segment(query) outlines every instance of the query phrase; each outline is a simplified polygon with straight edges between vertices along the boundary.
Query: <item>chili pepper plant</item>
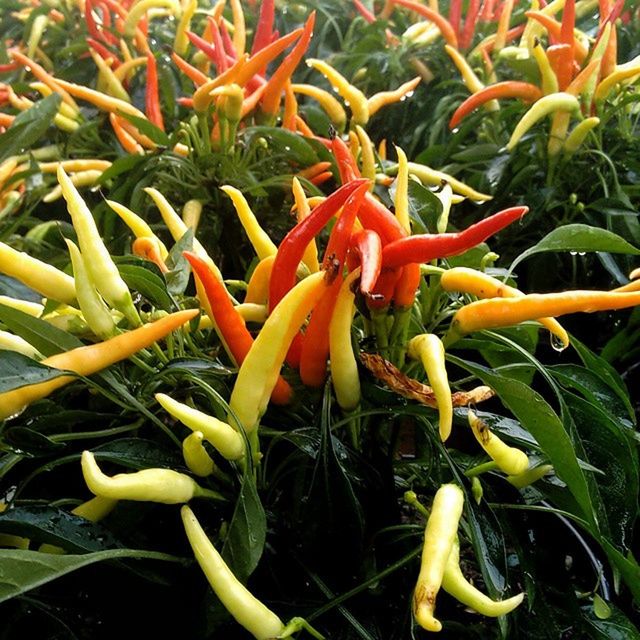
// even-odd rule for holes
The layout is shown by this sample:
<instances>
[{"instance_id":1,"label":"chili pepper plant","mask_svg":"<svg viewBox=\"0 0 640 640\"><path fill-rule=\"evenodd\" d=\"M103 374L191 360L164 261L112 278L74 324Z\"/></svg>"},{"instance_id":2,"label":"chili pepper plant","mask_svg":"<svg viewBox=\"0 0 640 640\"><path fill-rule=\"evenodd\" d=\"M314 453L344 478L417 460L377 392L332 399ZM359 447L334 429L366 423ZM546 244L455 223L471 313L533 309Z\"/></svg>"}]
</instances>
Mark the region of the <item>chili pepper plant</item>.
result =
<instances>
[{"instance_id":1,"label":"chili pepper plant","mask_svg":"<svg viewBox=\"0 0 640 640\"><path fill-rule=\"evenodd\" d=\"M340 2L150 0L0 1L0 261L0 596L3 639L120 637L401 639L412 638L639 638L637 380L639 279L637 82L638 8L622 1Z\"/></svg>"}]
</instances>

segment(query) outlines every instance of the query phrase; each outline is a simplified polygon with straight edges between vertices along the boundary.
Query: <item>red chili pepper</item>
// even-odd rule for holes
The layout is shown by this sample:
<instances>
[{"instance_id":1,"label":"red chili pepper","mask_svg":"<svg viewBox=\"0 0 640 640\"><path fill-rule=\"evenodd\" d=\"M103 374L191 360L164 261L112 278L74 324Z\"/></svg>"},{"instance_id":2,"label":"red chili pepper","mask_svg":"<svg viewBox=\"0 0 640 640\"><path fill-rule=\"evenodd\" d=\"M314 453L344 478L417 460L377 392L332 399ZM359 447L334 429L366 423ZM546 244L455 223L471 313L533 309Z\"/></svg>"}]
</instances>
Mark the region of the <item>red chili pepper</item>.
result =
<instances>
[{"instance_id":1,"label":"red chili pepper","mask_svg":"<svg viewBox=\"0 0 640 640\"><path fill-rule=\"evenodd\" d=\"M575 0L566 0L564 6L561 27L560 38L561 42L566 44L573 48L574 46L575 12Z\"/></svg>"},{"instance_id":2,"label":"red chili pepper","mask_svg":"<svg viewBox=\"0 0 640 640\"><path fill-rule=\"evenodd\" d=\"M471 45L480 10L480 0L470 0L469 6L467 12L462 33L459 37L459 45L461 49L466 49Z\"/></svg>"},{"instance_id":3,"label":"red chili pepper","mask_svg":"<svg viewBox=\"0 0 640 640\"><path fill-rule=\"evenodd\" d=\"M309 180L313 185L318 186L322 185L325 182L333 177L333 173L330 171L325 171L318 174Z\"/></svg>"},{"instance_id":4,"label":"red chili pepper","mask_svg":"<svg viewBox=\"0 0 640 640\"><path fill-rule=\"evenodd\" d=\"M375 22L376 18L374 14L365 7L361 0L352 0L355 7L360 14L365 20L367 22L371 24Z\"/></svg>"},{"instance_id":5,"label":"red chili pepper","mask_svg":"<svg viewBox=\"0 0 640 640\"><path fill-rule=\"evenodd\" d=\"M337 276L325 292L313 311L304 336L300 361L300 375L305 386L320 387L326 378L326 364L329 353L329 333L327 329L332 316L343 279L342 273L353 226L359 209L368 190L369 185L365 182L349 196L331 233L323 260L322 268L330 274Z\"/></svg>"},{"instance_id":6,"label":"red chili pepper","mask_svg":"<svg viewBox=\"0 0 640 640\"><path fill-rule=\"evenodd\" d=\"M507 44L517 37L523 33L526 25L522 24L507 31L505 38L505 44ZM494 50L495 43L495 39L494 39L488 43L481 48L481 51L488 53Z\"/></svg>"},{"instance_id":7,"label":"red chili pepper","mask_svg":"<svg viewBox=\"0 0 640 640\"><path fill-rule=\"evenodd\" d=\"M209 60L215 64L219 73L221 73L219 63L221 57L224 57L224 53L201 37L191 31L187 30L186 34L191 43L209 58Z\"/></svg>"},{"instance_id":8,"label":"red chili pepper","mask_svg":"<svg viewBox=\"0 0 640 640\"><path fill-rule=\"evenodd\" d=\"M164 125L160 105L156 59L152 53L147 53L147 79L145 99L145 108L148 119L159 128L164 131Z\"/></svg>"},{"instance_id":9,"label":"red chili pepper","mask_svg":"<svg viewBox=\"0 0 640 640\"><path fill-rule=\"evenodd\" d=\"M305 24L303 33L293 49L286 57L268 81L266 89L262 99L261 106L263 112L271 116L275 116L278 111L280 104L282 92L286 83L290 78L308 48L313 31L315 20L315 11L312 11Z\"/></svg>"},{"instance_id":10,"label":"red chili pepper","mask_svg":"<svg viewBox=\"0 0 640 640\"><path fill-rule=\"evenodd\" d=\"M368 184L368 181L360 179L351 182L341 187L319 205L303 220L290 230L280 244L273 267L270 285L269 306L270 312L294 285L296 271L308 244L315 237L358 187L363 184Z\"/></svg>"},{"instance_id":11,"label":"red chili pepper","mask_svg":"<svg viewBox=\"0 0 640 640\"><path fill-rule=\"evenodd\" d=\"M20 65L16 62L12 62L14 63L2 64L0 66L0 73L6 73L14 71L20 68Z\"/></svg>"},{"instance_id":12,"label":"red chili pepper","mask_svg":"<svg viewBox=\"0 0 640 640\"><path fill-rule=\"evenodd\" d=\"M224 45L218 24L212 16L208 16L207 20L212 38L214 50L216 57L215 63L219 74L223 73L230 67L224 49Z\"/></svg>"},{"instance_id":13,"label":"red chili pepper","mask_svg":"<svg viewBox=\"0 0 640 640\"><path fill-rule=\"evenodd\" d=\"M451 129L457 127L461 120L475 110L487 102L494 99L511 98L518 98L528 102L534 102L542 97L542 91L536 86L530 83L515 81L502 81L486 87L468 97L456 110L450 120L449 125Z\"/></svg>"},{"instance_id":14,"label":"red chili pepper","mask_svg":"<svg viewBox=\"0 0 640 640\"><path fill-rule=\"evenodd\" d=\"M263 0L261 4L260 12L251 51L252 55L264 48L271 42L273 31L274 15L275 11L274 0Z\"/></svg>"},{"instance_id":15,"label":"red chili pepper","mask_svg":"<svg viewBox=\"0 0 640 640\"><path fill-rule=\"evenodd\" d=\"M573 59L573 49L567 44L562 43L549 46L546 52L550 65L557 77L559 89L564 92L571 82L574 68Z\"/></svg>"},{"instance_id":16,"label":"red chili pepper","mask_svg":"<svg viewBox=\"0 0 640 640\"><path fill-rule=\"evenodd\" d=\"M476 223L464 230L456 233L446 233L431 235L416 235L406 237L391 243L383 248L382 256L383 268L393 268L405 266L411 263L424 263L435 259L458 255L484 241L527 213L529 208L524 205L503 210Z\"/></svg>"},{"instance_id":17,"label":"red chili pepper","mask_svg":"<svg viewBox=\"0 0 640 640\"><path fill-rule=\"evenodd\" d=\"M479 20L482 22L489 22L493 20L494 10L496 0L483 0L483 2Z\"/></svg>"},{"instance_id":18,"label":"red chili pepper","mask_svg":"<svg viewBox=\"0 0 640 640\"><path fill-rule=\"evenodd\" d=\"M356 162L349 148L338 134L331 139L331 149L335 157L341 181L343 185L362 176Z\"/></svg>"},{"instance_id":19,"label":"red chili pepper","mask_svg":"<svg viewBox=\"0 0 640 640\"><path fill-rule=\"evenodd\" d=\"M367 194L366 198L361 207L358 216L360 221L365 228L375 231L379 236L383 245L390 243L406 236L406 232L397 219L388 209L371 194Z\"/></svg>"},{"instance_id":20,"label":"red chili pepper","mask_svg":"<svg viewBox=\"0 0 640 640\"><path fill-rule=\"evenodd\" d=\"M395 288L402 273L402 269L389 269L383 268L377 280L373 291L367 301L367 306L373 310L382 309L389 306L391 302Z\"/></svg>"},{"instance_id":21,"label":"red chili pepper","mask_svg":"<svg viewBox=\"0 0 640 640\"><path fill-rule=\"evenodd\" d=\"M171 56L177 67L198 87L202 85L210 79L208 76L179 56L177 53L173 52Z\"/></svg>"},{"instance_id":22,"label":"red chili pepper","mask_svg":"<svg viewBox=\"0 0 640 640\"><path fill-rule=\"evenodd\" d=\"M246 327L244 321L234 307L225 288L212 271L207 263L195 254L190 252L184 252L183 254L202 283L206 294L208 305L207 312L211 317L226 348L239 367L242 363L253 344L253 339ZM286 404L291 400L292 390L288 383L280 377L272 394L272 401L277 404Z\"/></svg>"},{"instance_id":23,"label":"red chili pepper","mask_svg":"<svg viewBox=\"0 0 640 640\"><path fill-rule=\"evenodd\" d=\"M457 38L459 31L462 12L462 4L461 0L451 0L449 8L449 13L448 20Z\"/></svg>"},{"instance_id":24,"label":"red chili pepper","mask_svg":"<svg viewBox=\"0 0 640 640\"><path fill-rule=\"evenodd\" d=\"M350 255L354 257L359 262L361 269L360 290L363 295L369 297L371 294L381 271L382 245L379 235L374 231L370 229L364 229L352 234L350 241ZM356 264L350 264L350 271L355 268Z\"/></svg>"},{"instance_id":25,"label":"red chili pepper","mask_svg":"<svg viewBox=\"0 0 640 640\"><path fill-rule=\"evenodd\" d=\"M234 61L237 60L237 53L233 44L233 42L227 29L226 24L223 20L220 27L220 32L224 48L224 50Z\"/></svg>"},{"instance_id":26,"label":"red chili pepper","mask_svg":"<svg viewBox=\"0 0 640 640\"><path fill-rule=\"evenodd\" d=\"M88 37L86 39L88 45L99 55L105 60L111 59L113 61L111 68L114 70L118 68L121 64L121 60L104 45L94 39L94 38Z\"/></svg>"},{"instance_id":27,"label":"red chili pepper","mask_svg":"<svg viewBox=\"0 0 640 640\"><path fill-rule=\"evenodd\" d=\"M103 39L103 36L96 23L93 14L93 9L92 0L86 0L85 5L85 20L88 32L95 39Z\"/></svg>"}]
</instances>

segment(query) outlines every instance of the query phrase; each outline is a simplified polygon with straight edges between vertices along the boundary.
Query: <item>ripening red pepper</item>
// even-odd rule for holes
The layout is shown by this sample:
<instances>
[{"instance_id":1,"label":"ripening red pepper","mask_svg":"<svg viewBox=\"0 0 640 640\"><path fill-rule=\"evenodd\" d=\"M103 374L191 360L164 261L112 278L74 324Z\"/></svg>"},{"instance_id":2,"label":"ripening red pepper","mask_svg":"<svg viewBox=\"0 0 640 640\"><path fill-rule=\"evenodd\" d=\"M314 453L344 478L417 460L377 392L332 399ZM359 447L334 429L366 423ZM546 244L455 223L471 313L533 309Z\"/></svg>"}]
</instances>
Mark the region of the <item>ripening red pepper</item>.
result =
<instances>
[{"instance_id":1,"label":"ripening red pepper","mask_svg":"<svg viewBox=\"0 0 640 640\"><path fill-rule=\"evenodd\" d=\"M464 25L461 34L459 34L459 45L461 49L466 49L471 45L477 22L479 11L480 13L480 0L470 0L465 19Z\"/></svg>"},{"instance_id":2,"label":"ripening red pepper","mask_svg":"<svg viewBox=\"0 0 640 640\"><path fill-rule=\"evenodd\" d=\"M527 206L519 206L503 210L476 223L464 230L456 233L445 233L433 235L415 235L406 237L391 243L383 248L382 256L383 268L397 268L413 263L424 263L435 259L458 255L484 241L513 222L519 219L529 211Z\"/></svg>"},{"instance_id":3,"label":"ripening red pepper","mask_svg":"<svg viewBox=\"0 0 640 640\"><path fill-rule=\"evenodd\" d=\"M375 23L376 19L375 15L365 7L361 0L352 0L354 5L356 9L365 20L367 22L370 24Z\"/></svg>"},{"instance_id":4,"label":"ripening red pepper","mask_svg":"<svg viewBox=\"0 0 640 640\"><path fill-rule=\"evenodd\" d=\"M507 98L518 98L528 102L534 102L543 96L542 92L539 87L527 82L511 81L504 81L490 85L471 95L457 108L449 122L449 127L453 129L458 126L461 120L472 112L491 100Z\"/></svg>"},{"instance_id":5,"label":"ripening red pepper","mask_svg":"<svg viewBox=\"0 0 640 640\"><path fill-rule=\"evenodd\" d=\"M394 303L397 307L404 308L410 307L413 303L415 299L416 293L420 284L421 275L420 264L416 263L410 263L404 267L395 286L393 294L393 299Z\"/></svg>"},{"instance_id":6,"label":"ripening red pepper","mask_svg":"<svg viewBox=\"0 0 640 640\"><path fill-rule=\"evenodd\" d=\"M86 40L87 44L101 57L105 60L112 59L111 69L114 70L118 68L122 63L118 56L111 52L105 45L90 37L87 37Z\"/></svg>"},{"instance_id":7,"label":"ripening red pepper","mask_svg":"<svg viewBox=\"0 0 640 640\"><path fill-rule=\"evenodd\" d=\"M171 56L176 65L197 87L201 86L210 79L208 76L179 56L177 53L173 52Z\"/></svg>"},{"instance_id":8,"label":"ripening red pepper","mask_svg":"<svg viewBox=\"0 0 640 640\"><path fill-rule=\"evenodd\" d=\"M246 327L244 321L234 307L224 286L218 279L205 261L192 252L183 252L204 288L208 303L207 313L211 316L218 333L227 351L239 366L241 365L254 342L253 338ZM284 379L279 378L272 395L272 401L277 404L286 404L291 400L292 389Z\"/></svg>"},{"instance_id":9,"label":"ripening red pepper","mask_svg":"<svg viewBox=\"0 0 640 640\"><path fill-rule=\"evenodd\" d=\"M326 363L329 352L329 336L327 329L331 319L343 279L342 272L354 223L359 209L369 185L365 182L349 196L331 233L322 264L322 268L329 274L334 276L334 280L325 292L313 311L304 336L300 361L300 373L303 383L309 386L319 387L323 384L326 374Z\"/></svg>"},{"instance_id":10,"label":"ripening red pepper","mask_svg":"<svg viewBox=\"0 0 640 640\"><path fill-rule=\"evenodd\" d=\"M231 57L234 61L238 59L238 55L236 50L233 44L233 41L229 33L225 22L221 20L220 31L221 35L225 53Z\"/></svg>"},{"instance_id":11,"label":"ripening red pepper","mask_svg":"<svg viewBox=\"0 0 640 640\"><path fill-rule=\"evenodd\" d=\"M162 114L160 106L160 101L158 83L157 66L155 56L151 53L147 53L147 79L145 99L145 110L149 121L159 128L164 131L164 126Z\"/></svg>"},{"instance_id":12,"label":"ripening red pepper","mask_svg":"<svg viewBox=\"0 0 640 640\"><path fill-rule=\"evenodd\" d=\"M314 209L305 219L301 221L285 236L280 245L274 263L270 282L269 309L272 310L284 296L295 284L296 271L308 244L312 240L343 205L352 193L363 184L368 184L367 180L360 179L351 182L341 187Z\"/></svg>"},{"instance_id":13,"label":"ripening red pepper","mask_svg":"<svg viewBox=\"0 0 640 640\"><path fill-rule=\"evenodd\" d=\"M370 229L364 229L352 234L350 241L350 252L352 256L356 257L361 267L360 290L363 295L369 297L372 292L381 271L382 245L379 235L374 231ZM358 265L354 264L350 264L350 272Z\"/></svg>"},{"instance_id":14,"label":"ripening red pepper","mask_svg":"<svg viewBox=\"0 0 640 640\"><path fill-rule=\"evenodd\" d=\"M380 202L371 194L367 194L366 198L361 207L358 216L360 221L365 228L375 231L379 236L383 245L385 245L406 236L406 232L397 219L389 209Z\"/></svg>"},{"instance_id":15,"label":"ripening red pepper","mask_svg":"<svg viewBox=\"0 0 640 640\"><path fill-rule=\"evenodd\" d=\"M336 160L341 182L344 184L361 177L360 171L354 158L349 148L338 134L331 139L331 149Z\"/></svg>"},{"instance_id":16,"label":"ripening red pepper","mask_svg":"<svg viewBox=\"0 0 640 640\"><path fill-rule=\"evenodd\" d=\"M448 20L457 38L459 35L460 24L462 13L462 4L461 0L451 0L449 7L449 13Z\"/></svg>"},{"instance_id":17,"label":"ripening red pepper","mask_svg":"<svg viewBox=\"0 0 640 640\"><path fill-rule=\"evenodd\" d=\"M215 62L219 74L223 73L230 67L224 50L224 46L218 25L214 18L212 16L208 16L208 26L210 30L213 42L213 49L216 57Z\"/></svg>"},{"instance_id":18,"label":"ripening red pepper","mask_svg":"<svg viewBox=\"0 0 640 640\"><path fill-rule=\"evenodd\" d=\"M312 11L305 24L303 33L293 49L286 57L270 78L261 102L262 111L266 114L275 117L280 105L282 92L286 83L290 78L307 50L311 39L315 22L315 11Z\"/></svg>"},{"instance_id":19,"label":"ripening red pepper","mask_svg":"<svg viewBox=\"0 0 640 640\"><path fill-rule=\"evenodd\" d=\"M191 31L187 30L186 34L190 42L203 53L206 55L209 60L215 64L219 73L227 69L220 69L220 58L225 56L223 52L222 52L216 47L208 42L203 38Z\"/></svg>"},{"instance_id":20,"label":"ripening red pepper","mask_svg":"<svg viewBox=\"0 0 640 640\"><path fill-rule=\"evenodd\" d=\"M251 52L252 55L256 53L267 46L271 41L273 33L274 16L275 12L274 0L263 0L261 4L260 12L253 42Z\"/></svg>"}]
</instances>

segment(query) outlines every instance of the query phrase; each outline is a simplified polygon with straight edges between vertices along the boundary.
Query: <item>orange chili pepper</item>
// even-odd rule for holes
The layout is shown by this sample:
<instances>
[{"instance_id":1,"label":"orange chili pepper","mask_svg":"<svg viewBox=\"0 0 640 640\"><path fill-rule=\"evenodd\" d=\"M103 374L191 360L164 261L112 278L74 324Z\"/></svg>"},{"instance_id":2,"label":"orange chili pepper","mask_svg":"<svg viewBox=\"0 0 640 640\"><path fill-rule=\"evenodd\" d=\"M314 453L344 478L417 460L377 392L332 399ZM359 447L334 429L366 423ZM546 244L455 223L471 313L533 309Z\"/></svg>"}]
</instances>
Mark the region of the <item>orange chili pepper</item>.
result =
<instances>
[{"instance_id":1,"label":"orange chili pepper","mask_svg":"<svg viewBox=\"0 0 640 640\"><path fill-rule=\"evenodd\" d=\"M428 7L412 0L393 0L393 4L401 5L421 15L433 23L437 26L446 42L453 47L458 48L458 40L454 26L445 18L440 14Z\"/></svg>"}]
</instances>

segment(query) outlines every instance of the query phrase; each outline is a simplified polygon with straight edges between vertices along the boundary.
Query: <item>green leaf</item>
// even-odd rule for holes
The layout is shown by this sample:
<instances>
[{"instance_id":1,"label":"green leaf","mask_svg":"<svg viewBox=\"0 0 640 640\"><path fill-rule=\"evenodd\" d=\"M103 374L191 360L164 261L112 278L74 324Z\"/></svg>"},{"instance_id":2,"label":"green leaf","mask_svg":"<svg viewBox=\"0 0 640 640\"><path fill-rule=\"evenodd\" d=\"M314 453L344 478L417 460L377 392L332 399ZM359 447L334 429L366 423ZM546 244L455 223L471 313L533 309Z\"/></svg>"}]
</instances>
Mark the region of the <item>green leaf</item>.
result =
<instances>
[{"instance_id":1,"label":"green leaf","mask_svg":"<svg viewBox=\"0 0 640 640\"><path fill-rule=\"evenodd\" d=\"M529 257L538 253L547 252L573 251L578 252L604 252L640 255L640 250L632 245L620 236L605 229L582 224L571 224L562 226L552 231L535 245L525 251L516 258L511 265L509 273L513 272L517 265Z\"/></svg>"},{"instance_id":2,"label":"green leaf","mask_svg":"<svg viewBox=\"0 0 640 640\"><path fill-rule=\"evenodd\" d=\"M437 223L443 209L441 201L437 197L431 190L415 181L410 179L408 186L409 214L414 223L417 223L416 232L420 232L437 233Z\"/></svg>"},{"instance_id":3,"label":"green leaf","mask_svg":"<svg viewBox=\"0 0 640 640\"><path fill-rule=\"evenodd\" d=\"M514 379L503 376L480 365L475 364L449 354L448 360L477 376L483 383L494 389L500 399L522 424L536 439L554 467L556 473L566 484L583 511L583 515L589 522L594 523L594 510L586 478L583 471L580 467L572 441L561 420L544 398L526 384Z\"/></svg>"},{"instance_id":4,"label":"green leaf","mask_svg":"<svg viewBox=\"0 0 640 640\"><path fill-rule=\"evenodd\" d=\"M165 275L168 292L173 295L180 295L184 293L188 285L191 271L189 263L183 255L183 251L192 251L194 236L194 230L190 227L179 240L175 244L170 251L166 264L169 270Z\"/></svg>"},{"instance_id":5,"label":"green leaf","mask_svg":"<svg viewBox=\"0 0 640 640\"><path fill-rule=\"evenodd\" d=\"M593 602L593 611L596 617L600 620L606 620L612 617L612 611L608 604L597 594L595 594Z\"/></svg>"},{"instance_id":6,"label":"green leaf","mask_svg":"<svg viewBox=\"0 0 640 640\"><path fill-rule=\"evenodd\" d=\"M176 454L175 450L161 445L155 441L139 438L123 438L105 443L92 449L93 452L98 460L119 464L125 467L137 470L156 467L165 468L179 468L184 466L181 457Z\"/></svg>"},{"instance_id":7,"label":"green leaf","mask_svg":"<svg viewBox=\"0 0 640 640\"><path fill-rule=\"evenodd\" d=\"M107 181L116 177L124 173L128 173L135 169L139 165L147 161L147 157L138 155L128 155L114 161L110 167L102 173L96 182L98 184L103 184Z\"/></svg>"},{"instance_id":8,"label":"green leaf","mask_svg":"<svg viewBox=\"0 0 640 640\"><path fill-rule=\"evenodd\" d=\"M163 553L129 549L116 549L78 555L59 555L23 550L8 550L2 549L0 553L0 564L2 571L0 578L0 603L21 595L27 592L83 567L105 560L128 558L150 559L173 562L181 562L179 558Z\"/></svg>"},{"instance_id":9,"label":"green leaf","mask_svg":"<svg viewBox=\"0 0 640 640\"><path fill-rule=\"evenodd\" d=\"M12 155L17 155L28 149L44 135L52 122L58 110L61 100L60 96L55 93L37 102L31 107L18 115L5 133L0 136L0 163Z\"/></svg>"},{"instance_id":10,"label":"green leaf","mask_svg":"<svg viewBox=\"0 0 640 640\"><path fill-rule=\"evenodd\" d=\"M118 265L118 269L126 284L132 289L137 291L154 305L166 311L170 311L172 307L172 301L167 292L166 285L163 279L152 270L145 265L139 264L123 264L117 261ZM154 263L149 263L150 267Z\"/></svg>"},{"instance_id":11,"label":"green leaf","mask_svg":"<svg viewBox=\"0 0 640 640\"><path fill-rule=\"evenodd\" d=\"M22 455L32 457L47 456L66 448L65 443L55 441L42 433L27 427L10 427L3 432L3 443L12 449L13 451L18 452Z\"/></svg>"},{"instance_id":12,"label":"green leaf","mask_svg":"<svg viewBox=\"0 0 640 640\"><path fill-rule=\"evenodd\" d=\"M262 554L266 538L266 516L255 485L255 481L250 473L246 473L243 478L241 488L222 551L222 555L238 579L245 582L257 566Z\"/></svg>"},{"instance_id":13,"label":"green leaf","mask_svg":"<svg viewBox=\"0 0 640 640\"><path fill-rule=\"evenodd\" d=\"M21 337L47 357L59 353L83 346L82 342L74 336L62 330L55 327L43 320L36 318L16 309L0 304L0 321L7 325L12 332Z\"/></svg>"},{"instance_id":14,"label":"green leaf","mask_svg":"<svg viewBox=\"0 0 640 640\"><path fill-rule=\"evenodd\" d=\"M0 393L1 393L29 385L47 381L65 375L64 371L58 369L54 369L40 364L28 357L16 352L10 351L0 350Z\"/></svg>"},{"instance_id":15,"label":"green leaf","mask_svg":"<svg viewBox=\"0 0 640 640\"><path fill-rule=\"evenodd\" d=\"M304 167L310 166L318 162L318 157L312 146L302 137L285 129L275 127L259 126L246 129L247 144L254 142L255 138L262 137L267 141L268 148L271 153L281 154L287 157L289 162L297 163Z\"/></svg>"},{"instance_id":16,"label":"green leaf","mask_svg":"<svg viewBox=\"0 0 640 640\"><path fill-rule=\"evenodd\" d=\"M19 506L0 513L0 532L25 537L40 543L52 544L74 552L87 552L123 546L109 531L101 525L85 519L58 508L47 506Z\"/></svg>"},{"instance_id":17,"label":"green leaf","mask_svg":"<svg viewBox=\"0 0 640 640\"><path fill-rule=\"evenodd\" d=\"M166 147L170 145L171 141L169 136L163 131L148 120L128 113L121 112L117 113L132 123L138 130L141 134L145 135L155 143L158 145Z\"/></svg>"}]
</instances>

